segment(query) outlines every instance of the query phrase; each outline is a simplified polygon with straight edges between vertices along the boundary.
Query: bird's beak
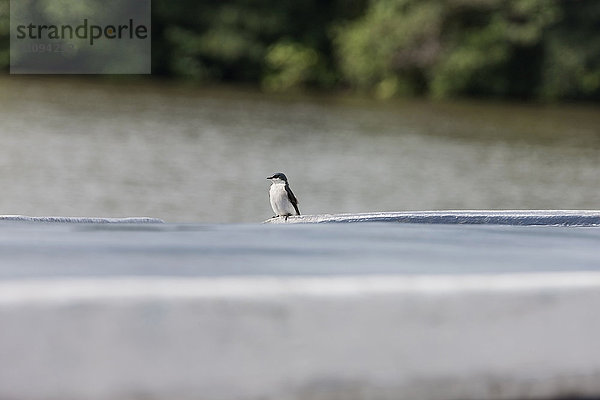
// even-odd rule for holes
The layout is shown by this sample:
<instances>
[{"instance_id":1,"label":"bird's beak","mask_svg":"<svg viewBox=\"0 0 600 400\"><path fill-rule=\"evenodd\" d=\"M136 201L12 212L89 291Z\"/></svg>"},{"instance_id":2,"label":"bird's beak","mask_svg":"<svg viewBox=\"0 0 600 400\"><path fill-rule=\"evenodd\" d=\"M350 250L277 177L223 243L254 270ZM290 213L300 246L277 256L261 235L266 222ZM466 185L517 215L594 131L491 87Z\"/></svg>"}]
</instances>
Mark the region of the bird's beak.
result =
<instances>
[{"instance_id":1,"label":"bird's beak","mask_svg":"<svg viewBox=\"0 0 600 400\"><path fill-rule=\"evenodd\" d=\"M268 180L270 180L274 178L273 176L272 176L270 177L265 178Z\"/></svg>"}]
</instances>

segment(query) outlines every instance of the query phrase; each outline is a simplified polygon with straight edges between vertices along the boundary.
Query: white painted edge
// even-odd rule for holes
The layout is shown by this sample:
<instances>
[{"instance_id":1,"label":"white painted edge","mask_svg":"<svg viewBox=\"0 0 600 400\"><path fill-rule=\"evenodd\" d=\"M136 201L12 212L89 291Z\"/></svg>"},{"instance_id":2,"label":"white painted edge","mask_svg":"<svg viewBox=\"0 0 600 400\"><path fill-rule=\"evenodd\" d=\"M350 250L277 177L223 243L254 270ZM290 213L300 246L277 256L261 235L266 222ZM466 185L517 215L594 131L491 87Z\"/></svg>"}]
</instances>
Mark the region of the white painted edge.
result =
<instances>
[{"instance_id":1,"label":"white painted edge","mask_svg":"<svg viewBox=\"0 0 600 400\"><path fill-rule=\"evenodd\" d=\"M342 223L375 222L423 223L436 224L485 224L520 225L596 226L600 225L600 210L433 210L429 211L376 212L328 214L291 216L286 219L282 217L277 217L269 219L263 222L268 224L301 223Z\"/></svg>"},{"instance_id":2,"label":"white painted edge","mask_svg":"<svg viewBox=\"0 0 600 400\"><path fill-rule=\"evenodd\" d=\"M82 279L78 278L33 280L0 280L0 305L33 302L60 302L81 300L142 299L155 299L258 298L301 296L330 297L348 297L394 293L403 294L441 294L484 291L513 293L548 290L589 289L600 289L600 272L552 272L548 273L530 273L467 275L401 275L298 277L236 277L180 278L138 277Z\"/></svg>"}]
</instances>

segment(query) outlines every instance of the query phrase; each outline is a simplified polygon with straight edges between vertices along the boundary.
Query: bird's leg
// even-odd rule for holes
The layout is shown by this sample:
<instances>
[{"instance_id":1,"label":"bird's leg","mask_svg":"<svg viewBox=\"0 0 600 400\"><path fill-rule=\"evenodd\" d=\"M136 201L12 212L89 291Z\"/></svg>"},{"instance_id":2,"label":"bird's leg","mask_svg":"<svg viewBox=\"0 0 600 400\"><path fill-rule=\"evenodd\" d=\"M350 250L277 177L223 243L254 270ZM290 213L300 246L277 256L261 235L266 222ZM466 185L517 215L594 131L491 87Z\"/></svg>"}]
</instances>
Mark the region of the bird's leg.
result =
<instances>
[{"instance_id":1,"label":"bird's leg","mask_svg":"<svg viewBox=\"0 0 600 400\"><path fill-rule=\"evenodd\" d=\"M289 216L290 215L285 215L285 220L287 223L287 220Z\"/></svg>"}]
</instances>

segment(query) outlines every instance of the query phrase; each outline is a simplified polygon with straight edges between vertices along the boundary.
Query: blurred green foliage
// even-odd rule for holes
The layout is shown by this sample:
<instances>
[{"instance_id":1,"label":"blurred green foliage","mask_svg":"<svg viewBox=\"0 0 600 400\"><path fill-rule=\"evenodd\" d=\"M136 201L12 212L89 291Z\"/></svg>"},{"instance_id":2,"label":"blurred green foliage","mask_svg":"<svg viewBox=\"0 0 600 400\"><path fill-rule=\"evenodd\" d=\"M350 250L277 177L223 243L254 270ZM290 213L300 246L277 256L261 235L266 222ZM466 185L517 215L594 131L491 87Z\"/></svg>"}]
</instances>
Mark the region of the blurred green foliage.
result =
<instances>
[{"instance_id":1,"label":"blurred green foliage","mask_svg":"<svg viewBox=\"0 0 600 400\"><path fill-rule=\"evenodd\" d=\"M289 42L278 42L268 49L265 60L267 65L270 69L267 73L263 80L263 86L268 90L279 91L288 90L299 87L308 82L319 82L320 78L326 76L322 71L322 63L320 54L312 48L303 45L299 43Z\"/></svg>"},{"instance_id":2,"label":"blurred green foliage","mask_svg":"<svg viewBox=\"0 0 600 400\"><path fill-rule=\"evenodd\" d=\"M0 3L0 68L7 69L10 62L10 52L9 48L10 44L10 25L9 0L1 0Z\"/></svg>"},{"instance_id":3,"label":"blurred green foliage","mask_svg":"<svg viewBox=\"0 0 600 400\"><path fill-rule=\"evenodd\" d=\"M356 88L371 91L382 98L399 94L426 94L434 97L471 96L484 96L557 99L573 98L600 99L600 1L522 0L372 0L362 17L339 28L335 39L340 58L340 66L347 80Z\"/></svg>"},{"instance_id":4,"label":"blurred green foliage","mask_svg":"<svg viewBox=\"0 0 600 400\"><path fill-rule=\"evenodd\" d=\"M359 17L364 10L366 0L238 0L225 2L218 0L153 0L153 70L156 74L180 76L199 81L221 81L259 84L269 90L287 90L305 87L332 87L339 77L334 59L330 29L341 21Z\"/></svg>"},{"instance_id":5,"label":"blurred green foliage","mask_svg":"<svg viewBox=\"0 0 600 400\"><path fill-rule=\"evenodd\" d=\"M385 98L401 95L423 95L439 98L462 96L487 96L507 98L560 100L565 99L600 100L600 0L253 0L153 0L153 71L155 75L176 77L201 82L230 82L259 85L267 91L287 91L305 88L352 89ZM0 67L8 67L8 0L0 0Z\"/></svg>"}]
</instances>

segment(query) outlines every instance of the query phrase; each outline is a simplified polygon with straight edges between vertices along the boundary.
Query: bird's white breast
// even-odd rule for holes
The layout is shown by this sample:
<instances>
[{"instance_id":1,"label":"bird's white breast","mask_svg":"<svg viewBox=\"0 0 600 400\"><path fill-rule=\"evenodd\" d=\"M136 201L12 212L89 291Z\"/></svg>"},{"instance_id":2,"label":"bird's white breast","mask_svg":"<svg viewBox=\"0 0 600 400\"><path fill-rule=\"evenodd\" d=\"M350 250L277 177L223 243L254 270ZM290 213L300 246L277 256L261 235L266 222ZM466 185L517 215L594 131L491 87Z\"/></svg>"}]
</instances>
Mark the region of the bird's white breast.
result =
<instances>
[{"instance_id":1,"label":"bird's white breast","mask_svg":"<svg viewBox=\"0 0 600 400\"><path fill-rule=\"evenodd\" d=\"M270 196L270 201L272 208L276 215L282 216L285 215L296 215L296 212L292 204L289 200L287 192L284 183L273 183L270 188L269 192Z\"/></svg>"}]
</instances>

